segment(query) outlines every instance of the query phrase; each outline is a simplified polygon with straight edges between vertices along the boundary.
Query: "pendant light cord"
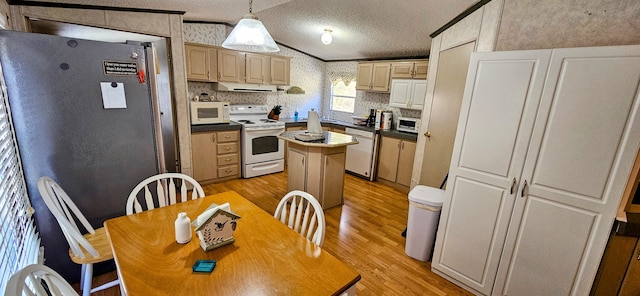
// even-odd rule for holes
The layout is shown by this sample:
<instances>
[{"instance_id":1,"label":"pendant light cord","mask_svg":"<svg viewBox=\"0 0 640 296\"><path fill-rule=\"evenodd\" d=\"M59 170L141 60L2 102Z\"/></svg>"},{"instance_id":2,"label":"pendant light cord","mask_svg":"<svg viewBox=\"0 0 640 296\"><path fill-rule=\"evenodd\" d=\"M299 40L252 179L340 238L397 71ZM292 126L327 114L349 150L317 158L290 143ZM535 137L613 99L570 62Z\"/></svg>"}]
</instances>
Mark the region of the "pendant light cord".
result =
<instances>
[{"instance_id":1,"label":"pendant light cord","mask_svg":"<svg viewBox=\"0 0 640 296\"><path fill-rule=\"evenodd\" d=\"M249 13L252 13L252 0L249 0Z\"/></svg>"}]
</instances>

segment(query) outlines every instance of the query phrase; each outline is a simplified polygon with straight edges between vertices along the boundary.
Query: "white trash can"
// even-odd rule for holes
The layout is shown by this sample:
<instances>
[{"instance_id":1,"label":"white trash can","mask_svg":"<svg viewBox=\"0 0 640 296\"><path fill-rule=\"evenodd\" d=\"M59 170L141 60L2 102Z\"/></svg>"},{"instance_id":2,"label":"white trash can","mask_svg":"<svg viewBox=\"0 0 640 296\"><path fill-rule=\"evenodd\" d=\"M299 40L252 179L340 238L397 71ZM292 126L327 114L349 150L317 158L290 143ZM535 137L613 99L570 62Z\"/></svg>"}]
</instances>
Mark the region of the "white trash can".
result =
<instances>
[{"instance_id":1,"label":"white trash can","mask_svg":"<svg viewBox=\"0 0 640 296\"><path fill-rule=\"evenodd\" d=\"M420 185L416 185L408 195L409 203L408 223L407 227L405 251L408 256L421 261L427 261L432 251L434 243L445 191L441 189Z\"/></svg>"}]
</instances>

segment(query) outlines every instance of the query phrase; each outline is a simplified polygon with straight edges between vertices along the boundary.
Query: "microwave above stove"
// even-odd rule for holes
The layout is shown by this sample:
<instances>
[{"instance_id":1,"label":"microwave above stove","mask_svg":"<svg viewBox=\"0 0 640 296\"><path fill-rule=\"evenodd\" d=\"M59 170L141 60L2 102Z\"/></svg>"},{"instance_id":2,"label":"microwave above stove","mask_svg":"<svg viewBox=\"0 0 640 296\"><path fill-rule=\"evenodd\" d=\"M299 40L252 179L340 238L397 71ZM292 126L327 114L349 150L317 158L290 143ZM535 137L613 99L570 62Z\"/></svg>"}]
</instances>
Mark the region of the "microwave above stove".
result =
<instances>
[{"instance_id":1,"label":"microwave above stove","mask_svg":"<svg viewBox=\"0 0 640 296\"><path fill-rule=\"evenodd\" d=\"M397 130L400 131L408 132L413 133L417 133L419 132L420 124L421 120L419 119L414 118L400 117L397 122Z\"/></svg>"},{"instance_id":2,"label":"microwave above stove","mask_svg":"<svg viewBox=\"0 0 640 296\"><path fill-rule=\"evenodd\" d=\"M230 106L229 102L198 101L192 101L190 107L191 105L191 125L209 124L228 123L230 122Z\"/></svg>"}]
</instances>

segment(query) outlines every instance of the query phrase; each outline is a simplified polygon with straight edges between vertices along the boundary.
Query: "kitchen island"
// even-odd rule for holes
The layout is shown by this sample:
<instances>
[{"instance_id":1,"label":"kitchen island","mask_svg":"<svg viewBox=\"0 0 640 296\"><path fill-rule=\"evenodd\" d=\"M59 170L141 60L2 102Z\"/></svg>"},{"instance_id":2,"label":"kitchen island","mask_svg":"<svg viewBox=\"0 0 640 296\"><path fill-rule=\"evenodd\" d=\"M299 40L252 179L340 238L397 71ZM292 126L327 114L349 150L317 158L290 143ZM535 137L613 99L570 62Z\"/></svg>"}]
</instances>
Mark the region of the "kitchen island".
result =
<instances>
[{"instance_id":1,"label":"kitchen island","mask_svg":"<svg viewBox=\"0 0 640 296\"><path fill-rule=\"evenodd\" d=\"M343 195L345 164L346 146L350 145L359 144L355 137L344 134L326 131L324 134L325 138L322 140L307 142L300 141L294 137L298 134L304 133L307 131L288 131L279 135L278 138L289 142L287 153L288 155L288 191L297 190L302 190L311 194L316 197L324 209L340 205L343 203Z\"/></svg>"}]
</instances>

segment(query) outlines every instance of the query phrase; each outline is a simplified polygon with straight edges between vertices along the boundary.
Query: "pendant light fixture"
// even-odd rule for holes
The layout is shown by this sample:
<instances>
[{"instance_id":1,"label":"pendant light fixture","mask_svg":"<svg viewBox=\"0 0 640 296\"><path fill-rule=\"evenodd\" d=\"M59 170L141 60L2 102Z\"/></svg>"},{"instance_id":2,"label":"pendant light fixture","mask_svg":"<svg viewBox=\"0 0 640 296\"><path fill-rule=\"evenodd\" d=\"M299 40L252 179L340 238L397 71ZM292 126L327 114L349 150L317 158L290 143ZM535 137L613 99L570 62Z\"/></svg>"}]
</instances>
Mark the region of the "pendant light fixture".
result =
<instances>
[{"instance_id":1,"label":"pendant light fixture","mask_svg":"<svg viewBox=\"0 0 640 296\"><path fill-rule=\"evenodd\" d=\"M234 50L256 52L277 52L280 50L262 23L252 12L252 0L249 0L249 13L243 16L226 39L222 44L222 47Z\"/></svg>"},{"instance_id":2,"label":"pendant light fixture","mask_svg":"<svg viewBox=\"0 0 640 296\"><path fill-rule=\"evenodd\" d=\"M326 45L330 44L332 41L332 30L328 29L325 29L323 34L321 36L321 42Z\"/></svg>"}]
</instances>

